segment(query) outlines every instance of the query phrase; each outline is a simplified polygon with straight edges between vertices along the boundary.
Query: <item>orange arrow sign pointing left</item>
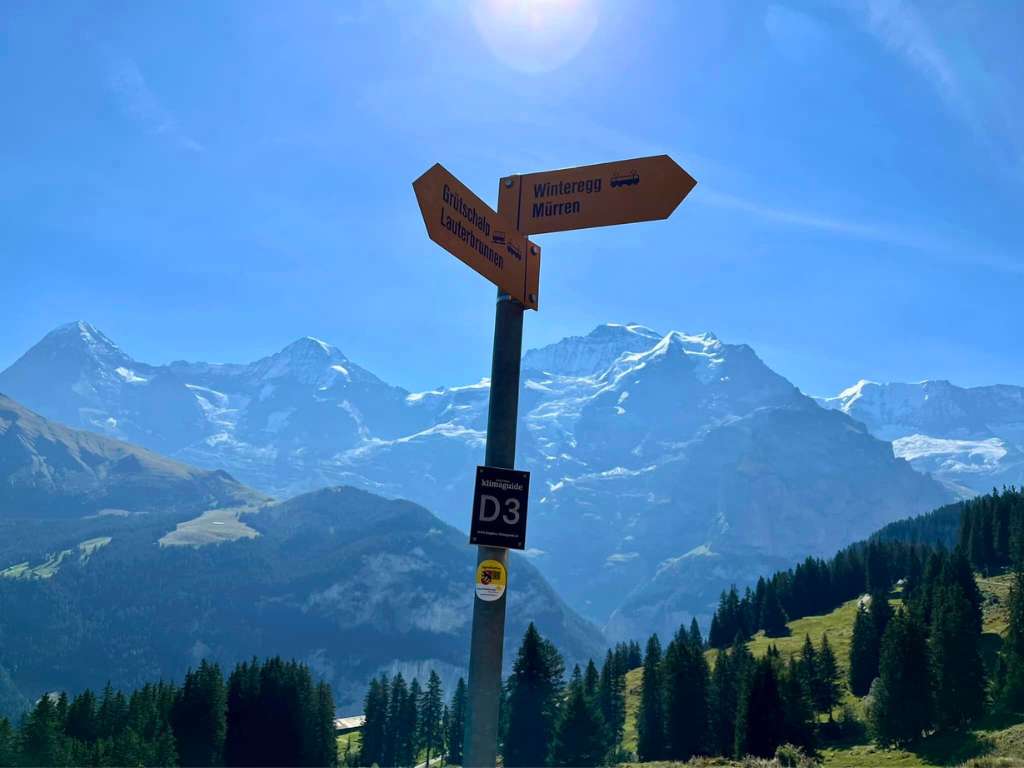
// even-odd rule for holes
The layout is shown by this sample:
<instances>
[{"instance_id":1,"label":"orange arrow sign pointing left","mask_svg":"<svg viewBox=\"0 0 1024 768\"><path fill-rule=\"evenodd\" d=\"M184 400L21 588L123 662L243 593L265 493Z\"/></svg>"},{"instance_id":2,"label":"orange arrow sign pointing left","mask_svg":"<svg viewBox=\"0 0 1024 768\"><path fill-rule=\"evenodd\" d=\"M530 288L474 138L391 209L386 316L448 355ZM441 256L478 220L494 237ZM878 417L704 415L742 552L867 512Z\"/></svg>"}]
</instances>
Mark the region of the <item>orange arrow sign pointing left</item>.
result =
<instances>
[{"instance_id":1,"label":"orange arrow sign pointing left","mask_svg":"<svg viewBox=\"0 0 1024 768\"><path fill-rule=\"evenodd\" d=\"M697 182L667 154L614 162L505 177L499 186L499 210L513 211L520 231L527 235L621 224L667 218L694 187Z\"/></svg>"},{"instance_id":2,"label":"orange arrow sign pointing left","mask_svg":"<svg viewBox=\"0 0 1024 768\"><path fill-rule=\"evenodd\" d=\"M529 309L538 309L540 249L517 230L509 219L499 215L442 166L436 164L414 182L413 186L430 239L484 276Z\"/></svg>"}]
</instances>

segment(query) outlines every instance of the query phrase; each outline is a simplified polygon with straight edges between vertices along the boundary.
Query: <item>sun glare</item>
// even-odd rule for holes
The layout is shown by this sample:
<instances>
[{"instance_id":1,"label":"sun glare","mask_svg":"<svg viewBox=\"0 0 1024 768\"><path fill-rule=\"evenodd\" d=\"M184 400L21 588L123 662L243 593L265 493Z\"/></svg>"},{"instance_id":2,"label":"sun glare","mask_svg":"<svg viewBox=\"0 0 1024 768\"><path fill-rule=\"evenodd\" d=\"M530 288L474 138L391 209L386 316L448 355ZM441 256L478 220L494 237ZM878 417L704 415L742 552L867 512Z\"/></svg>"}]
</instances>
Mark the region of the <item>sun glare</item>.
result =
<instances>
[{"instance_id":1,"label":"sun glare","mask_svg":"<svg viewBox=\"0 0 1024 768\"><path fill-rule=\"evenodd\" d=\"M541 73L558 69L579 54L597 26L598 16L594 0L484 0L470 3L475 26L496 57L511 68L527 73Z\"/></svg>"}]
</instances>

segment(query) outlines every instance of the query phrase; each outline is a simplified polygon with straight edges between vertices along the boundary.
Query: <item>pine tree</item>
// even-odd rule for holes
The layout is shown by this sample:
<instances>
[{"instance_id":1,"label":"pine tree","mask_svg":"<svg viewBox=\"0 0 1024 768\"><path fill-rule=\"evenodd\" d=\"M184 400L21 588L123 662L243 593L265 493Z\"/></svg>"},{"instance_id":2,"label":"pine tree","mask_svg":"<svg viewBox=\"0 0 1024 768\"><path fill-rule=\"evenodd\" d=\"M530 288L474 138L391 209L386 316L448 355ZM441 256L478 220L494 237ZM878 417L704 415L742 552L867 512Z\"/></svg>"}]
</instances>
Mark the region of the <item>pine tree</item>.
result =
<instances>
[{"instance_id":1,"label":"pine tree","mask_svg":"<svg viewBox=\"0 0 1024 768\"><path fill-rule=\"evenodd\" d=\"M798 671L799 677L808 701L813 707L815 700L815 695L818 665L818 656L815 650L809 634L805 634L805 640L802 647Z\"/></svg>"},{"instance_id":2,"label":"pine tree","mask_svg":"<svg viewBox=\"0 0 1024 768\"><path fill-rule=\"evenodd\" d=\"M945 562L945 555L940 552L933 551L928 558L923 572L921 586L915 593L915 608L919 616L926 626L931 626L931 616L934 600L934 591L940 582L940 578ZM884 634L884 629L879 631L879 635Z\"/></svg>"},{"instance_id":3,"label":"pine tree","mask_svg":"<svg viewBox=\"0 0 1024 768\"><path fill-rule=\"evenodd\" d=\"M107 681L97 712L97 737L112 740L124 726L127 712L127 704L122 693L113 689L112 685Z\"/></svg>"},{"instance_id":4,"label":"pine tree","mask_svg":"<svg viewBox=\"0 0 1024 768\"><path fill-rule=\"evenodd\" d=\"M774 665L767 655L756 663L742 690L736 726L736 755L751 755L759 757L773 757L778 746L783 743L786 732L783 707Z\"/></svg>"},{"instance_id":5,"label":"pine tree","mask_svg":"<svg viewBox=\"0 0 1024 768\"><path fill-rule=\"evenodd\" d=\"M880 667L882 639L893 615L892 608L889 602L887 594L876 593L869 596L868 609L870 620L870 624L874 631L869 659L877 659Z\"/></svg>"},{"instance_id":6,"label":"pine tree","mask_svg":"<svg viewBox=\"0 0 1024 768\"><path fill-rule=\"evenodd\" d=\"M338 761L337 744L337 738L334 724L335 704L330 686L324 682L320 682L316 687L316 703L315 707L316 723L314 730L313 764L319 766L336 766Z\"/></svg>"},{"instance_id":7,"label":"pine tree","mask_svg":"<svg viewBox=\"0 0 1024 768\"><path fill-rule=\"evenodd\" d=\"M708 740L708 669L702 651L694 646L684 627L681 627L666 651L664 662L666 756L671 759L685 761L702 752L706 747Z\"/></svg>"},{"instance_id":8,"label":"pine tree","mask_svg":"<svg viewBox=\"0 0 1024 768\"><path fill-rule=\"evenodd\" d=\"M795 658L791 657L786 671L781 680L781 695L784 717L784 741L804 748L809 751L813 750L815 744L814 733L814 718L811 704L807 696L802 672Z\"/></svg>"},{"instance_id":9,"label":"pine tree","mask_svg":"<svg viewBox=\"0 0 1024 768\"><path fill-rule=\"evenodd\" d=\"M18 752L15 732L9 721L5 718L0 718L0 766L14 766L18 764Z\"/></svg>"},{"instance_id":10,"label":"pine tree","mask_svg":"<svg viewBox=\"0 0 1024 768\"><path fill-rule=\"evenodd\" d=\"M662 656L660 643L656 634L651 636L647 643L643 667L643 685L637 719L637 748L639 760L645 762L663 759L665 752L665 723L662 669Z\"/></svg>"},{"instance_id":11,"label":"pine tree","mask_svg":"<svg viewBox=\"0 0 1024 768\"><path fill-rule=\"evenodd\" d=\"M639 642L635 640L629 642L627 661L627 669L626 671L639 668L643 665L643 661L642 650Z\"/></svg>"},{"instance_id":12,"label":"pine tree","mask_svg":"<svg viewBox=\"0 0 1024 768\"><path fill-rule=\"evenodd\" d=\"M110 752L110 763L117 766L142 765L144 758L142 745L138 735L132 728L128 727L119 732L113 740Z\"/></svg>"},{"instance_id":13,"label":"pine tree","mask_svg":"<svg viewBox=\"0 0 1024 768\"><path fill-rule=\"evenodd\" d=\"M789 633L786 626L787 618L780 601L774 579L765 586L760 616L760 625L767 637L781 637Z\"/></svg>"},{"instance_id":14,"label":"pine tree","mask_svg":"<svg viewBox=\"0 0 1024 768\"><path fill-rule=\"evenodd\" d=\"M710 707L711 753L727 756L734 755L736 740L736 723L742 689L749 672L755 662L741 637L737 636L731 650L718 652L715 663L710 696Z\"/></svg>"},{"instance_id":15,"label":"pine tree","mask_svg":"<svg viewBox=\"0 0 1024 768\"><path fill-rule=\"evenodd\" d=\"M62 734L65 730L69 707L68 698L66 692L61 691L55 705L55 718L58 729Z\"/></svg>"},{"instance_id":16,"label":"pine tree","mask_svg":"<svg viewBox=\"0 0 1024 768\"><path fill-rule=\"evenodd\" d=\"M561 692L564 666L560 656L550 642L542 638L532 622L526 631L507 684L508 698L507 731L504 744L504 764L510 768L522 766L542 766L548 758L557 720L558 698Z\"/></svg>"},{"instance_id":17,"label":"pine tree","mask_svg":"<svg viewBox=\"0 0 1024 768\"><path fill-rule=\"evenodd\" d=\"M764 627L762 620L766 597L768 583L764 577L759 577L752 594L749 589L746 590L743 602L748 606L750 614L750 622L746 624L751 635L758 629Z\"/></svg>"},{"instance_id":18,"label":"pine tree","mask_svg":"<svg viewBox=\"0 0 1024 768\"><path fill-rule=\"evenodd\" d=\"M624 669L620 669L616 662L615 657L610 650L606 656L600 675L599 690L599 700L602 717L604 721L607 735L607 749L611 749L620 742L623 734L625 714L625 684ZM628 667L628 659L624 659L622 667Z\"/></svg>"},{"instance_id":19,"label":"pine tree","mask_svg":"<svg viewBox=\"0 0 1024 768\"><path fill-rule=\"evenodd\" d=\"M142 762L148 762L152 744L160 727L155 697L155 687L151 684L147 684L132 692L129 698L128 713L128 728L133 731L139 737Z\"/></svg>"},{"instance_id":20,"label":"pine tree","mask_svg":"<svg viewBox=\"0 0 1024 768\"><path fill-rule=\"evenodd\" d=\"M467 691L465 681L461 676L457 682L451 701L448 733L447 740L448 744L447 757L448 762L457 765L461 765L463 761L463 742L467 702Z\"/></svg>"},{"instance_id":21,"label":"pine tree","mask_svg":"<svg viewBox=\"0 0 1024 768\"><path fill-rule=\"evenodd\" d=\"M892 609L888 599L888 594L879 592L870 594L868 606L871 622L876 634L876 642L880 650L881 641L889 622L892 617Z\"/></svg>"},{"instance_id":22,"label":"pine tree","mask_svg":"<svg viewBox=\"0 0 1024 768\"><path fill-rule=\"evenodd\" d=\"M1003 708L1017 711L1024 710L1024 567L1019 566L1015 569L1014 580L1010 590L1009 607L1009 624L1008 631L1000 650L999 663L999 676L997 686L997 702Z\"/></svg>"},{"instance_id":23,"label":"pine tree","mask_svg":"<svg viewBox=\"0 0 1024 768\"><path fill-rule=\"evenodd\" d=\"M375 678L371 680L364 702L364 711L365 721L362 733L360 760L362 765L369 766L375 764L384 765L385 744L387 737L387 725L389 705L389 683L385 675L379 681Z\"/></svg>"},{"instance_id":24,"label":"pine tree","mask_svg":"<svg viewBox=\"0 0 1024 768\"><path fill-rule=\"evenodd\" d=\"M703 650L704 646L703 638L696 618L692 618L689 630L689 639L692 646L699 650Z\"/></svg>"},{"instance_id":25,"label":"pine tree","mask_svg":"<svg viewBox=\"0 0 1024 768\"><path fill-rule=\"evenodd\" d=\"M159 733L153 746L151 766L174 766L179 764L175 741L172 731L169 727L165 727Z\"/></svg>"},{"instance_id":26,"label":"pine tree","mask_svg":"<svg viewBox=\"0 0 1024 768\"><path fill-rule=\"evenodd\" d=\"M894 745L902 746L916 741L932 723L927 645L923 627L919 619L915 619L900 611L889 623L883 636L879 678L870 691L869 722L876 741L885 746Z\"/></svg>"},{"instance_id":27,"label":"pine tree","mask_svg":"<svg viewBox=\"0 0 1024 768\"><path fill-rule=\"evenodd\" d=\"M244 662L236 666L229 676L226 695L227 707L224 754L225 766L248 766L256 764L261 758L259 742L262 738L259 712L260 702L260 676L261 664L254 658L251 662Z\"/></svg>"},{"instance_id":28,"label":"pine tree","mask_svg":"<svg viewBox=\"0 0 1024 768\"><path fill-rule=\"evenodd\" d=\"M48 694L44 694L31 712L26 718L22 727L20 736L22 759L25 765L34 766L55 766L64 763L64 740L58 721L55 703Z\"/></svg>"},{"instance_id":29,"label":"pine tree","mask_svg":"<svg viewBox=\"0 0 1024 768\"><path fill-rule=\"evenodd\" d=\"M420 714L420 744L426 751L426 764L430 765L431 754L440 754L443 749L443 730L442 726L443 704L443 694L440 678L433 669L429 677L427 687L424 693Z\"/></svg>"},{"instance_id":30,"label":"pine tree","mask_svg":"<svg viewBox=\"0 0 1024 768\"><path fill-rule=\"evenodd\" d=\"M748 589L745 597L741 600L734 585L726 592L722 592L709 637L710 647L721 648L728 647L739 633L745 641L756 629L760 619L760 607L753 604L755 600ZM764 585L763 578L758 585L759 592L763 594Z\"/></svg>"},{"instance_id":31,"label":"pine tree","mask_svg":"<svg viewBox=\"0 0 1024 768\"><path fill-rule=\"evenodd\" d=\"M401 724L398 732L399 736L396 751L398 764L404 766L415 766L418 762L417 756L419 751L418 735L419 733L418 714L422 693L418 679L414 678L410 684L408 694L404 701L400 711Z\"/></svg>"},{"instance_id":32,"label":"pine tree","mask_svg":"<svg viewBox=\"0 0 1024 768\"><path fill-rule=\"evenodd\" d=\"M885 555L884 545L879 542L872 540L868 545L866 553L866 582L869 593L887 595L891 588L892 582L888 560Z\"/></svg>"},{"instance_id":33,"label":"pine tree","mask_svg":"<svg viewBox=\"0 0 1024 768\"><path fill-rule=\"evenodd\" d=\"M557 766L598 766L602 764L606 746L604 734L604 725L595 697L588 695L577 667L569 688L568 696L553 739L551 753L551 764Z\"/></svg>"},{"instance_id":34,"label":"pine tree","mask_svg":"<svg viewBox=\"0 0 1024 768\"><path fill-rule=\"evenodd\" d=\"M959 583L952 581L937 592L930 640L931 673L934 692L934 712L936 725L940 728L961 728L981 713L984 705L986 683L980 648L980 628L975 622L971 604Z\"/></svg>"},{"instance_id":35,"label":"pine tree","mask_svg":"<svg viewBox=\"0 0 1024 768\"><path fill-rule=\"evenodd\" d=\"M445 757L448 753L448 737L450 730L450 711L448 705L444 704L442 708L441 731L439 740L440 748L439 757L442 768L446 763Z\"/></svg>"},{"instance_id":36,"label":"pine tree","mask_svg":"<svg viewBox=\"0 0 1024 768\"><path fill-rule=\"evenodd\" d=\"M97 723L96 700L95 696L91 690L87 689L74 698L68 708L65 730L69 738L83 742L94 742L97 737Z\"/></svg>"},{"instance_id":37,"label":"pine tree","mask_svg":"<svg viewBox=\"0 0 1024 768\"><path fill-rule=\"evenodd\" d=\"M176 749L183 765L196 766L215 766L223 764L224 744L226 729L226 695L223 678L219 667L204 660L196 670L188 673L173 712L173 727L176 740ZM103 711L108 697L104 696L104 701L101 705L101 725L105 730ZM123 707L117 702L118 693L111 708L117 712Z\"/></svg>"},{"instance_id":38,"label":"pine tree","mask_svg":"<svg viewBox=\"0 0 1024 768\"><path fill-rule=\"evenodd\" d=\"M839 680L839 672L835 656L828 641L827 634L822 637L821 649L818 655L814 681L814 710L820 713L827 713L829 722L833 722L833 710L841 701L841 688Z\"/></svg>"},{"instance_id":39,"label":"pine tree","mask_svg":"<svg viewBox=\"0 0 1024 768\"><path fill-rule=\"evenodd\" d=\"M871 683L878 675L878 658L876 650L876 633L870 615L863 607L858 607L853 627L849 659L849 673L848 680L851 692L858 697L866 695L870 689Z\"/></svg>"},{"instance_id":40,"label":"pine tree","mask_svg":"<svg viewBox=\"0 0 1024 768\"><path fill-rule=\"evenodd\" d=\"M969 561L962 552L958 551L953 553L944 570L942 579L943 583L956 582L961 589L968 605L968 613L973 631L980 634L982 629L982 597Z\"/></svg>"},{"instance_id":41,"label":"pine tree","mask_svg":"<svg viewBox=\"0 0 1024 768\"><path fill-rule=\"evenodd\" d=\"M708 642L709 646L713 648L720 648L724 646L726 642L724 639L721 627L721 622L717 610L711 620L709 629Z\"/></svg>"},{"instance_id":42,"label":"pine tree","mask_svg":"<svg viewBox=\"0 0 1024 768\"><path fill-rule=\"evenodd\" d=\"M382 766L401 766L401 746L405 739L404 730L405 723L403 719L407 707L408 691L403 675L399 671L392 680L389 702L386 736L384 746Z\"/></svg>"},{"instance_id":43,"label":"pine tree","mask_svg":"<svg viewBox=\"0 0 1024 768\"><path fill-rule=\"evenodd\" d=\"M592 659L589 659L583 679L584 693L589 698L596 701L598 694L600 683L600 676Z\"/></svg>"}]
</instances>

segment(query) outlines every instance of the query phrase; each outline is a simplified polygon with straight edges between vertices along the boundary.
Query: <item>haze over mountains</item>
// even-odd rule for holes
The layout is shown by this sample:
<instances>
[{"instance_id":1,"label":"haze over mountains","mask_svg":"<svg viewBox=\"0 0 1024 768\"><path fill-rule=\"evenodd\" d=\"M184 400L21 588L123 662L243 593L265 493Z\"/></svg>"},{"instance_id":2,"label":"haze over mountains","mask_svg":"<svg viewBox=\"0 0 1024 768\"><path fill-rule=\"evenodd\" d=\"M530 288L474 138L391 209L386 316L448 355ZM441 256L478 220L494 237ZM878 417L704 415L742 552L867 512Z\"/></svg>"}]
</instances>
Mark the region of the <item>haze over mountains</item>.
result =
<instances>
[{"instance_id":1,"label":"haze over mountains","mask_svg":"<svg viewBox=\"0 0 1024 768\"><path fill-rule=\"evenodd\" d=\"M896 455L911 462L916 469L931 473L961 495L967 496L1006 486L1024 486L1024 387L1007 385L962 388L943 380L884 384L862 380L835 397L818 399L825 407L837 409L864 423L880 439L892 441Z\"/></svg>"},{"instance_id":2,"label":"haze over mountains","mask_svg":"<svg viewBox=\"0 0 1024 768\"><path fill-rule=\"evenodd\" d=\"M823 408L765 365L749 346L723 343L712 334L659 333L643 326L610 324L523 355L518 466L533 472L528 555L572 606L607 627L612 639L671 629L692 614L707 619L721 589L810 554L825 555L895 519L928 510L952 498L952 491L893 455L893 447L839 408ZM325 342L306 337L251 365L178 362L158 367L134 360L87 323L74 323L52 332L0 376L0 389L44 414L144 445L205 468L223 468L252 487L280 498L319 487L344 483L421 503L451 525L466 528L474 467L483 460L488 381L415 393L387 384Z\"/></svg>"},{"instance_id":3,"label":"haze over mountains","mask_svg":"<svg viewBox=\"0 0 1024 768\"><path fill-rule=\"evenodd\" d=\"M412 502L386 499L352 488L327 488L276 503L220 472L197 470L112 439L56 425L6 398L0 398L0 667L0 715L15 715L43 691L103 687L104 682L130 688L157 678L179 678L203 657L229 665L250 657L280 655L302 659L332 684L340 707L356 708L369 678L382 671L421 675L435 668L449 684L466 671L475 553L461 534ZM514 648L531 620L577 662L602 655L605 645L598 629L572 612L525 558L515 559L505 660L511 665Z\"/></svg>"},{"instance_id":4,"label":"haze over mountains","mask_svg":"<svg viewBox=\"0 0 1024 768\"><path fill-rule=\"evenodd\" d=\"M0 394L0 478L0 519L26 518L78 518L90 515L126 515L156 513L198 513L212 508L249 506L267 500L262 495L243 486L222 470L204 471L168 459L141 448L89 432L74 430L44 419Z\"/></svg>"}]
</instances>

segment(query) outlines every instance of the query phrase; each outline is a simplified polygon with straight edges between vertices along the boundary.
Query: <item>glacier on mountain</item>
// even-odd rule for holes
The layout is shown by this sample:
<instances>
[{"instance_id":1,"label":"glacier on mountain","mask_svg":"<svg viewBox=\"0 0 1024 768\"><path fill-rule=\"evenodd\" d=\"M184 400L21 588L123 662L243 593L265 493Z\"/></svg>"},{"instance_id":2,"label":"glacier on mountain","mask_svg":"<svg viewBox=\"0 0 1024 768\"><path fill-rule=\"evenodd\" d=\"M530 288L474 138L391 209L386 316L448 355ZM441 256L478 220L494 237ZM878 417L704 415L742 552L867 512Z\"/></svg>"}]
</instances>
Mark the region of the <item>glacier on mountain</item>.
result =
<instances>
[{"instance_id":1,"label":"glacier on mountain","mask_svg":"<svg viewBox=\"0 0 1024 768\"><path fill-rule=\"evenodd\" d=\"M943 380L926 380L914 383L880 383L862 380L833 397L817 399L824 407L839 410L864 423L875 437L892 442L897 456L906 459L919 471L931 473L961 496L970 496L1006 485L1024 486L1024 387L1005 385L962 388Z\"/></svg>"}]
</instances>

